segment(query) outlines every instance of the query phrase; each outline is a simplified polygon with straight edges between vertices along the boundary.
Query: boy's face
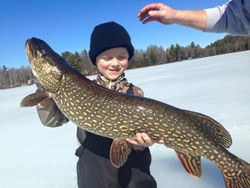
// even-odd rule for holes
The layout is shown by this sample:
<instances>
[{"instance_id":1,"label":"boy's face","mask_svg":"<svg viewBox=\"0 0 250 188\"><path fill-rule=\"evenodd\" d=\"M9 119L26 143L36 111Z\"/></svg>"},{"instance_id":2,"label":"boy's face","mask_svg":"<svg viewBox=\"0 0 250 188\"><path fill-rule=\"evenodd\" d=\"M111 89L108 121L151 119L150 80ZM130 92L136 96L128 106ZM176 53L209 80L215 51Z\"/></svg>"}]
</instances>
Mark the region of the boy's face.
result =
<instances>
[{"instance_id":1,"label":"boy's face","mask_svg":"<svg viewBox=\"0 0 250 188\"><path fill-rule=\"evenodd\" d=\"M96 60L96 64L99 72L107 78L111 80L115 80L127 69L128 65L128 61L129 55L127 49L123 47L119 47L115 48L112 48L103 52L97 56Z\"/></svg>"}]
</instances>

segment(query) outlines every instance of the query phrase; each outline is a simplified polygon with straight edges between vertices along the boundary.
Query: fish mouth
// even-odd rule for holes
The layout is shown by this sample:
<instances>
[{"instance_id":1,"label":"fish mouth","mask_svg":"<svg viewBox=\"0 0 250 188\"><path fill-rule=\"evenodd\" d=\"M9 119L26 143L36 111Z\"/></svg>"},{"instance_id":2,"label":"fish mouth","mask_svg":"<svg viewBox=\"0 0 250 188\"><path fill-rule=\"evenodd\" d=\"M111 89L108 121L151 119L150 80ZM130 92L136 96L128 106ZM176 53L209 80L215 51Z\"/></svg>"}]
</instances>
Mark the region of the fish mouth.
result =
<instances>
[{"instance_id":1,"label":"fish mouth","mask_svg":"<svg viewBox=\"0 0 250 188\"><path fill-rule=\"evenodd\" d=\"M51 53L52 53L52 49L43 41L37 38L33 37L29 39L25 42L25 51L28 57L30 65L31 64L33 64L33 60L39 58L40 58Z\"/></svg>"},{"instance_id":2,"label":"fish mouth","mask_svg":"<svg viewBox=\"0 0 250 188\"><path fill-rule=\"evenodd\" d=\"M32 63L31 59L32 55L33 54L31 48L32 50L31 46L32 42L31 39L28 39L25 44L25 51L27 56L29 60L29 63L32 64Z\"/></svg>"},{"instance_id":3,"label":"fish mouth","mask_svg":"<svg viewBox=\"0 0 250 188\"><path fill-rule=\"evenodd\" d=\"M33 64L33 60L39 57L38 56L38 55L41 50L40 50L39 46L39 42L38 40L40 39L34 38L30 38L32 39L28 39L25 43L25 51L28 58L29 59L29 63L32 65Z\"/></svg>"}]
</instances>

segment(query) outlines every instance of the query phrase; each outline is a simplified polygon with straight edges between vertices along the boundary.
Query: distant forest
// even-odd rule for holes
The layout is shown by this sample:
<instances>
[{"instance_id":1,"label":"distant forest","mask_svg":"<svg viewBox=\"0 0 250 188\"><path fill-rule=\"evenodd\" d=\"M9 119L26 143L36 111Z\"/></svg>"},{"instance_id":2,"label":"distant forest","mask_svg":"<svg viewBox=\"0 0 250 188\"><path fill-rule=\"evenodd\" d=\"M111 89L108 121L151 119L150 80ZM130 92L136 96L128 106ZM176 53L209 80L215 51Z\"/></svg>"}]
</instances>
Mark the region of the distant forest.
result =
<instances>
[{"instance_id":1,"label":"distant forest","mask_svg":"<svg viewBox=\"0 0 250 188\"><path fill-rule=\"evenodd\" d=\"M161 46L153 45L148 46L146 50L138 49L135 50L134 56L129 63L129 69L162 64L178 62L178 61L187 60L204 57L235 52L241 51L250 50L250 37L232 36L227 35L222 39L215 42L203 48L193 42L189 45L184 47L177 44L172 44L169 48L165 49ZM9 68L4 65L0 68L0 89L15 87L33 84L35 79L33 75L29 66L23 66L19 68ZM71 65L79 70L82 74L87 76L92 75L97 73L97 68L91 64L86 48L81 52L74 52L74 53L67 51L61 54L64 59L68 61Z\"/></svg>"}]
</instances>

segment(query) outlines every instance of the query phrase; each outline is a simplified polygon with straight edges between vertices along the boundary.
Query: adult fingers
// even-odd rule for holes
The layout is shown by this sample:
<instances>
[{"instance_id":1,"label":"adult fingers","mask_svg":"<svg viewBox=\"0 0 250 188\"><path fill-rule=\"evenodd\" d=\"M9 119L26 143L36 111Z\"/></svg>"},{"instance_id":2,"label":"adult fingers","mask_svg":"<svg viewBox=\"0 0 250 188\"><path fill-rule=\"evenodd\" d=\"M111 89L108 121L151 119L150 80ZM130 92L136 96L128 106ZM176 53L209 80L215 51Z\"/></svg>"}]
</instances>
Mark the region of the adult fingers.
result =
<instances>
[{"instance_id":1,"label":"adult fingers","mask_svg":"<svg viewBox=\"0 0 250 188\"><path fill-rule=\"evenodd\" d=\"M145 24L152 21L159 21L159 19L155 17L147 17L146 19L142 20L141 20L143 24Z\"/></svg>"},{"instance_id":2,"label":"adult fingers","mask_svg":"<svg viewBox=\"0 0 250 188\"><path fill-rule=\"evenodd\" d=\"M148 16L148 12L151 10L159 10L161 6L159 3L152 3L154 4L150 4L145 6L141 9L137 15L139 18L143 20L144 19Z\"/></svg>"}]
</instances>

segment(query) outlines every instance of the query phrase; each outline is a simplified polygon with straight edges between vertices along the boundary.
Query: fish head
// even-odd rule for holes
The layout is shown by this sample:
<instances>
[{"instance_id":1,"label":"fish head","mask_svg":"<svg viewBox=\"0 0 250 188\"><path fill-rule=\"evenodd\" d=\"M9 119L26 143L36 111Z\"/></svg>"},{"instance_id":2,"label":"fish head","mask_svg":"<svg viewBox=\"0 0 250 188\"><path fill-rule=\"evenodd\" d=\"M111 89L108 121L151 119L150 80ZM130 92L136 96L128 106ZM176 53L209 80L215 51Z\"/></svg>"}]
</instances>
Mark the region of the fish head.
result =
<instances>
[{"instance_id":1,"label":"fish head","mask_svg":"<svg viewBox=\"0 0 250 188\"><path fill-rule=\"evenodd\" d=\"M46 43L42 40L35 38L31 38L26 41L25 46L26 55L28 56L29 61L31 65L31 69L34 75L45 89L49 92L51 93L55 93L59 90L63 76L65 73L67 69L68 64L60 55L53 51L53 49Z\"/></svg>"}]
</instances>

